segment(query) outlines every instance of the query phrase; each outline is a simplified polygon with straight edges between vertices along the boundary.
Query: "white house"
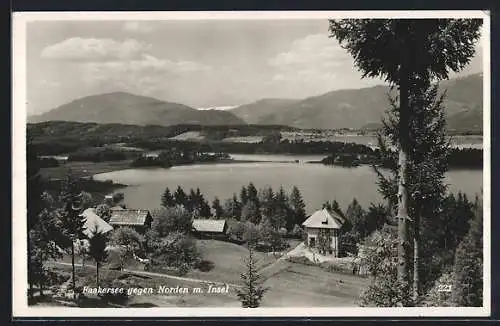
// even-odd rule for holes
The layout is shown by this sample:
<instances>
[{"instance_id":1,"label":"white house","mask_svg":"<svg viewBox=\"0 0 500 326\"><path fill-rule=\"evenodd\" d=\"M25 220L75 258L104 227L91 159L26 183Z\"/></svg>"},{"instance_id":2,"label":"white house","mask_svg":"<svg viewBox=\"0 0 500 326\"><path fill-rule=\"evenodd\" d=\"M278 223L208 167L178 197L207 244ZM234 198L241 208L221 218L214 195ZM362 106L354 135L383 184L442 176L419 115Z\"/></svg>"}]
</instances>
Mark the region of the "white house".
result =
<instances>
[{"instance_id":1,"label":"white house","mask_svg":"<svg viewBox=\"0 0 500 326\"><path fill-rule=\"evenodd\" d=\"M103 233L107 233L114 229L113 227L97 215L94 208L88 208L81 213L80 216L84 216L85 220L84 228L83 232L88 238L92 237L92 232L96 231Z\"/></svg>"},{"instance_id":2,"label":"white house","mask_svg":"<svg viewBox=\"0 0 500 326\"><path fill-rule=\"evenodd\" d=\"M318 236L322 233L326 236L331 239L331 254L338 258L339 252L339 240L340 230L345 220L337 214L326 209L315 211L302 225L305 227L305 231L307 235L306 244L308 247L315 248L318 244Z\"/></svg>"}]
</instances>

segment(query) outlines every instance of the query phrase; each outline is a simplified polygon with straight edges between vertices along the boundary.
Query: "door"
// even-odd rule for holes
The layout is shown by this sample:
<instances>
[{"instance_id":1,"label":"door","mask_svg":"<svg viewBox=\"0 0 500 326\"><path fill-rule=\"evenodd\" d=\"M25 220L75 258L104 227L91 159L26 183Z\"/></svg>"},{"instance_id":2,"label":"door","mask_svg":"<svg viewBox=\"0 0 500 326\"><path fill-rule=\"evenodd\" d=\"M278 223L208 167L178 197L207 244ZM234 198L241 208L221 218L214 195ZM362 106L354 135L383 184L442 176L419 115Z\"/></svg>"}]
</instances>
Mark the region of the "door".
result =
<instances>
[{"instance_id":1,"label":"door","mask_svg":"<svg viewBox=\"0 0 500 326\"><path fill-rule=\"evenodd\" d=\"M315 242L316 238L315 237L311 237L310 239L309 237L309 246L311 247L315 247Z\"/></svg>"}]
</instances>

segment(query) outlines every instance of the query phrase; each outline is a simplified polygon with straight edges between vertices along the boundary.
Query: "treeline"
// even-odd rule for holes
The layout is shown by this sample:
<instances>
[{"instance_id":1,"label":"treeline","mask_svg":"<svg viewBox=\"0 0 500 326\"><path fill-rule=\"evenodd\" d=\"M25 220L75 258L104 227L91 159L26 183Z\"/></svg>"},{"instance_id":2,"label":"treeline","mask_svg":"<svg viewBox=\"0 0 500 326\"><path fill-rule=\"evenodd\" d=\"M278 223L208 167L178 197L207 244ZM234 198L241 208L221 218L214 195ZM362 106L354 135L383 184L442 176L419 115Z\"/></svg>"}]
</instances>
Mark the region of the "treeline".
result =
<instances>
[{"instance_id":1,"label":"treeline","mask_svg":"<svg viewBox=\"0 0 500 326\"><path fill-rule=\"evenodd\" d=\"M373 150L369 149L368 153L358 153L354 151L350 151L345 148L340 148L337 153L333 153L321 160L321 163L325 165L336 165L350 167L355 167L363 164L374 165L384 168L392 168L397 160L397 153L392 151L393 159L381 158L378 149ZM458 169L462 168L473 169L482 169L483 165L483 150L475 148L450 148L448 152L448 167L451 169Z\"/></svg>"},{"instance_id":2,"label":"treeline","mask_svg":"<svg viewBox=\"0 0 500 326\"><path fill-rule=\"evenodd\" d=\"M157 140L165 140L190 131L199 132L209 140L220 140L227 137L244 136L264 136L281 131L294 131L299 129L277 125L245 125L223 126L179 125L166 126L152 125L141 126L137 125L113 124L86 123L63 121L50 121L26 125L28 136L32 138L35 150L42 155L54 155L71 152L84 147L97 147L112 143L128 143L140 141Z\"/></svg>"},{"instance_id":3,"label":"treeline","mask_svg":"<svg viewBox=\"0 0 500 326\"><path fill-rule=\"evenodd\" d=\"M199 189L191 189L187 195L179 185L173 193L167 186L162 196L161 201L163 207L173 207L182 206L195 218L227 219L229 226L228 235L236 241L256 241L260 239L274 251L282 248L285 244L283 240L285 236L301 237L302 233L301 225L306 219L305 205L298 187L293 187L289 194L281 186L276 192L269 186L258 190L251 181L247 186L242 186L239 194L234 193L231 197L222 201L216 196L210 205Z\"/></svg>"},{"instance_id":4,"label":"treeline","mask_svg":"<svg viewBox=\"0 0 500 326\"><path fill-rule=\"evenodd\" d=\"M216 153L212 154L208 153L180 150L174 149L162 151L156 156L149 156L143 155L136 158L130 165L134 167L161 167L166 168L179 165L184 165L196 163L204 163L215 162L230 158L228 154L224 153Z\"/></svg>"},{"instance_id":5,"label":"treeline","mask_svg":"<svg viewBox=\"0 0 500 326\"><path fill-rule=\"evenodd\" d=\"M73 152L68 155L68 161L88 161L93 162L116 161L120 161L125 160L129 158L137 156L137 153L130 152L126 153L125 151L108 148L90 147L85 147Z\"/></svg>"}]
</instances>

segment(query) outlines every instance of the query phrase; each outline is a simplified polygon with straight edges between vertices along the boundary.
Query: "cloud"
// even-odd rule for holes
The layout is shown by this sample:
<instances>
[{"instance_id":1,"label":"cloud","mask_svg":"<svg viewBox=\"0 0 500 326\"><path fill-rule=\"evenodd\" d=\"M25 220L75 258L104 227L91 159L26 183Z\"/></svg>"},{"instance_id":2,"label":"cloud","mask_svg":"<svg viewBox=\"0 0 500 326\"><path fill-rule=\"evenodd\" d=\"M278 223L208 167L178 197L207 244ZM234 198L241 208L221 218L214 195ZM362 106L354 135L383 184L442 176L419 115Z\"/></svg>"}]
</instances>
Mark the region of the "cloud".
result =
<instances>
[{"instance_id":1,"label":"cloud","mask_svg":"<svg viewBox=\"0 0 500 326\"><path fill-rule=\"evenodd\" d=\"M79 66L79 75L82 81L87 87L91 87L97 89L118 90L129 91L137 94L152 95L156 95L170 91L183 85L186 87L193 78L202 76L207 72L211 71L211 67L205 65L200 63L189 61L175 61L157 57L144 53L140 59L81 63Z\"/></svg>"},{"instance_id":2,"label":"cloud","mask_svg":"<svg viewBox=\"0 0 500 326\"><path fill-rule=\"evenodd\" d=\"M152 47L151 46L133 39L127 39L121 42L111 39L83 38L77 37L73 37L56 44L45 47L41 52L41 56L46 59L72 61L99 61L122 60L138 58Z\"/></svg>"},{"instance_id":3,"label":"cloud","mask_svg":"<svg viewBox=\"0 0 500 326\"><path fill-rule=\"evenodd\" d=\"M141 33L150 33L154 31L154 28L150 25L146 23L142 22L132 21L128 21L123 24L123 30L128 32Z\"/></svg>"},{"instance_id":4,"label":"cloud","mask_svg":"<svg viewBox=\"0 0 500 326\"><path fill-rule=\"evenodd\" d=\"M370 79L361 79L361 73L357 72L352 57L333 39L329 38L327 34L311 34L303 38L295 40L290 46L288 50L277 54L268 60L269 69L274 72L274 74L268 84L280 84L275 87L284 90L290 94L294 94L298 96L308 96L337 89L348 88L356 88L370 86L382 83L378 80Z\"/></svg>"}]
</instances>

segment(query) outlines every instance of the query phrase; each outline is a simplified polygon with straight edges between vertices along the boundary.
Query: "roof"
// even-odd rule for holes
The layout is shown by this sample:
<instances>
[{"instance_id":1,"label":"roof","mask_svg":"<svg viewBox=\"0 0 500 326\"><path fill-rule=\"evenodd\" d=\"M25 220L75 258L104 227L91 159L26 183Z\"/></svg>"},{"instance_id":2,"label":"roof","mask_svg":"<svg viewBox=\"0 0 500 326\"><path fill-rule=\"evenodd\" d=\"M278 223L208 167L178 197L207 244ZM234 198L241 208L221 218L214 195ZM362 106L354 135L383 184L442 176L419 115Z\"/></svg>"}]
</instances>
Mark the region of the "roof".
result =
<instances>
[{"instance_id":1,"label":"roof","mask_svg":"<svg viewBox=\"0 0 500 326\"><path fill-rule=\"evenodd\" d=\"M109 224L114 225L130 225L141 226L145 224L147 217L151 215L148 210L140 209L124 209L120 210L112 210L110 219Z\"/></svg>"},{"instance_id":2,"label":"roof","mask_svg":"<svg viewBox=\"0 0 500 326\"><path fill-rule=\"evenodd\" d=\"M224 220L199 219L198 219L194 219L192 225L192 226L195 231L202 232L215 232L220 233L224 232L225 224L226 226L226 221Z\"/></svg>"},{"instance_id":3,"label":"roof","mask_svg":"<svg viewBox=\"0 0 500 326\"><path fill-rule=\"evenodd\" d=\"M343 219L339 215L324 208L324 209L317 211L310 216L307 220L303 222L303 226L311 228L321 228L336 229L340 229L344 223Z\"/></svg>"},{"instance_id":4,"label":"roof","mask_svg":"<svg viewBox=\"0 0 500 326\"><path fill-rule=\"evenodd\" d=\"M96 214L94 208L88 208L79 215L85 217L86 219L83 232L87 237L91 237L93 232L97 229L100 233L106 233L114 229L113 227L101 218Z\"/></svg>"}]
</instances>

